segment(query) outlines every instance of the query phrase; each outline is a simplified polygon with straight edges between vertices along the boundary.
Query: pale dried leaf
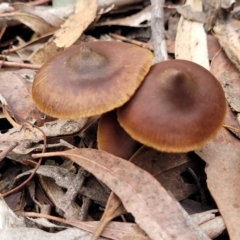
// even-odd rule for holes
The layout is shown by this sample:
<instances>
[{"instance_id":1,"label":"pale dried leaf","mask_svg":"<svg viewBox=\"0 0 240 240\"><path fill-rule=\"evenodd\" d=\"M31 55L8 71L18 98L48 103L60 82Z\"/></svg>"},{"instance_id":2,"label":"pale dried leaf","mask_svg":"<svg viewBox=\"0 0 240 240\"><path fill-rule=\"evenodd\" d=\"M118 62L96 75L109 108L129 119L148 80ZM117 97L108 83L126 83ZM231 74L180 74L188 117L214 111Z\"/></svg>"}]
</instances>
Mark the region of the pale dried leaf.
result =
<instances>
[{"instance_id":1,"label":"pale dried leaf","mask_svg":"<svg viewBox=\"0 0 240 240\"><path fill-rule=\"evenodd\" d=\"M89 25L94 19L96 17L97 7L97 0L92 0L86 1L82 0L78 0L76 4L76 6L75 13L69 17L61 27L56 33L54 42L58 48L65 48L69 47L80 37L83 32Z\"/></svg>"},{"instance_id":2,"label":"pale dried leaf","mask_svg":"<svg viewBox=\"0 0 240 240\"><path fill-rule=\"evenodd\" d=\"M135 14L128 17L121 18L119 19L111 20L96 24L96 26L103 26L108 25L106 26L114 25L118 25L136 27L146 27L150 25L148 24L140 24L146 21L148 21L148 23L151 19L151 6L147 6L146 8Z\"/></svg>"},{"instance_id":3,"label":"pale dried leaf","mask_svg":"<svg viewBox=\"0 0 240 240\"><path fill-rule=\"evenodd\" d=\"M207 47L207 39L203 24L198 22L188 20L181 16L179 23L176 37L175 50L175 55L176 59L183 59L195 62L195 63L199 64L209 70L208 52ZM202 1L191 0L187 0L185 4L191 6L192 10L202 12Z\"/></svg>"},{"instance_id":4,"label":"pale dried leaf","mask_svg":"<svg viewBox=\"0 0 240 240\"><path fill-rule=\"evenodd\" d=\"M179 206L159 183L148 173L129 162L102 151L93 149L73 149L68 151L33 155L33 157L61 156L66 157L80 165L88 171L95 175L98 179L104 182L109 188L113 190L121 200L126 209L133 214L137 223L149 236L152 240L169 239L209 239L205 234L193 226L190 219L187 214L180 211Z\"/></svg>"},{"instance_id":5,"label":"pale dried leaf","mask_svg":"<svg viewBox=\"0 0 240 240\"><path fill-rule=\"evenodd\" d=\"M239 202L240 194L240 190L239 186L240 178L239 171L240 173L240 164L239 160L240 152L240 142L229 132L223 128L214 139L208 143L200 150L195 152L207 163L205 170L207 174L207 184L212 196L215 200L226 225L230 238L231 239L238 239L240 235L239 220L240 222L240 207Z\"/></svg>"}]
</instances>

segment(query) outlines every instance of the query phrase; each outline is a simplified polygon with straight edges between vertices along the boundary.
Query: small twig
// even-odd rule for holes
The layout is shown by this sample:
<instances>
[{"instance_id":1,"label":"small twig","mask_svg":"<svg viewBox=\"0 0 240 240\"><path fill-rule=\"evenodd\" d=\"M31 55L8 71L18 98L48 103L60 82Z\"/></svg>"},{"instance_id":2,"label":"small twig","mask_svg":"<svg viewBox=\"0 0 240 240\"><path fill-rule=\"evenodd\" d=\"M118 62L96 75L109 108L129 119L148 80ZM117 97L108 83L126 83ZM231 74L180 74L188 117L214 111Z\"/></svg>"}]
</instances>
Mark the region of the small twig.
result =
<instances>
[{"instance_id":1,"label":"small twig","mask_svg":"<svg viewBox=\"0 0 240 240\"><path fill-rule=\"evenodd\" d=\"M124 37L124 36L113 33L109 33L110 36L116 39L118 39L122 41L134 44L143 48L150 49L148 50L153 50L152 44L148 43L145 43L140 41L134 40Z\"/></svg>"},{"instance_id":2,"label":"small twig","mask_svg":"<svg viewBox=\"0 0 240 240\"><path fill-rule=\"evenodd\" d=\"M14 142L10 143L10 145L0 153L0 162L5 158L7 154L13 150L18 144L17 142Z\"/></svg>"},{"instance_id":3,"label":"small twig","mask_svg":"<svg viewBox=\"0 0 240 240\"><path fill-rule=\"evenodd\" d=\"M66 224L70 224L70 225L72 224L68 222L69 220L57 217L51 216L52 215L43 214L32 212L24 212L23 211L22 216L27 217L31 217L44 218L46 219L55 221Z\"/></svg>"},{"instance_id":4,"label":"small twig","mask_svg":"<svg viewBox=\"0 0 240 240\"><path fill-rule=\"evenodd\" d=\"M81 214L81 219L79 220L83 221L87 221L88 214L89 212L89 208L91 204L91 202L92 202L90 198L83 196L82 199L83 202L81 208L81 212L80 216Z\"/></svg>"},{"instance_id":5,"label":"small twig","mask_svg":"<svg viewBox=\"0 0 240 240\"><path fill-rule=\"evenodd\" d=\"M21 68L36 69L36 70L40 69L41 65L29 64L23 63L11 62L1 61L0 59L0 66L3 67L14 67Z\"/></svg>"},{"instance_id":6,"label":"small twig","mask_svg":"<svg viewBox=\"0 0 240 240\"><path fill-rule=\"evenodd\" d=\"M164 19L163 12L164 0L151 0L152 8L151 12L152 16L151 20L152 38L153 45L154 51L154 63L157 63L168 59L168 57L166 47L165 38Z\"/></svg>"},{"instance_id":7,"label":"small twig","mask_svg":"<svg viewBox=\"0 0 240 240\"><path fill-rule=\"evenodd\" d=\"M78 192L83 185L88 174L87 171L82 168L80 168L74 179L71 184L64 196L60 199L59 204L57 210L60 216L61 214L66 212L68 208L72 201L74 201L78 193Z\"/></svg>"},{"instance_id":8,"label":"small twig","mask_svg":"<svg viewBox=\"0 0 240 240\"><path fill-rule=\"evenodd\" d=\"M7 54L13 52L15 52L24 48L31 45L32 44L36 43L45 39L46 40L50 38L55 32L55 31L48 33L41 36L30 41L23 44L19 46L14 46L14 47L10 49L6 49L2 51L3 54Z\"/></svg>"}]
</instances>

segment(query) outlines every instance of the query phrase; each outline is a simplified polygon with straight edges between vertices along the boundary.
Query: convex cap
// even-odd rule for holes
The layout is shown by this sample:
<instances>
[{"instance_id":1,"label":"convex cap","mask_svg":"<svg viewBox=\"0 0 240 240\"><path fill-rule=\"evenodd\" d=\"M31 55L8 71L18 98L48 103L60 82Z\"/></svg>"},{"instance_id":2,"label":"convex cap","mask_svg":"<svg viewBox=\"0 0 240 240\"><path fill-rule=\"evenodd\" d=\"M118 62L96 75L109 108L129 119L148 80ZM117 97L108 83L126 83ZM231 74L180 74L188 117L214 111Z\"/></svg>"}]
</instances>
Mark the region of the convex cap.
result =
<instances>
[{"instance_id":1,"label":"convex cap","mask_svg":"<svg viewBox=\"0 0 240 240\"><path fill-rule=\"evenodd\" d=\"M152 147L160 151L171 152L185 152L197 149L203 146L209 140L214 137L222 125L225 117L226 109L226 100L221 86L215 77L206 69L192 62L184 60L169 60L153 65L141 86L129 102L117 110L118 118L119 123L131 137L147 146Z\"/></svg>"},{"instance_id":2,"label":"convex cap","mask_svg":"<svg viewBox=\"0 0 240 240\"><path fill-rule=\"evenodd\" d=\"M83 117L88 117L101 114L105 112L109 111L122 105L130 99L143 80L150 68L153 56L151 52L147 50L131 44L116 42L99 41L97 42L90 42L79 45L73 46L62 52L56 55L46 62L38 72L34 80L32 88L32 97L39 110L48 115L56 118L75 119Z\"/></svg>"}]
</instances>

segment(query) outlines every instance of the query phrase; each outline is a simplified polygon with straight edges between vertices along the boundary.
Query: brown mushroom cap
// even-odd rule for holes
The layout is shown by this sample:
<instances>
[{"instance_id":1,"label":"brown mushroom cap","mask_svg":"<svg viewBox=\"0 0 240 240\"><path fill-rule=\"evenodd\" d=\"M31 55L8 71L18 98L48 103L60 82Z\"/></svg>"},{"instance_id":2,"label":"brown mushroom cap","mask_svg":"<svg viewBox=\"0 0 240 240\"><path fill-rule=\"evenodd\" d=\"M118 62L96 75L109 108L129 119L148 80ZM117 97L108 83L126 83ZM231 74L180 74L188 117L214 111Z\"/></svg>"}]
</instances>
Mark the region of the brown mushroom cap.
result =
<instances>
[{"instance_id":1,"label":"brown mushroom cap","mask_svg":"<svg viewBox=\"0 0 240 240\"><path fill-rule=\"evenodd\" d=\"M169 60L153 65L141 86L129 102L118 109L117 113L120 124L131 137L144 144L161 151L170 152L185 152L197 149L203 146L209 140L213 138L222 125L225 117L226 109L226 100L221 86L215 77L208 71L204 68L192 62L184 60Z\"/></svg>"},{"instance_id":2,"label":"brown mushroom cap","mask_svg":"<svg viewBox=\"0 0 240 240\"><path fill-rule=\"evenodd\" d=\"M130 158L136 151L141 145L141 144L130 137L119 124L117 120L116 110L115 110L108 112L101 115L98 125L97 137L98 147L101 150L103 150L116 156L120 157L124 159L130 159Z\"/></svg>"},{"instance_id":3,"label":"brown mushroom cap","mask_svg":"<svg viewBox=\"0 0 240 240\"><path fill-rule=\"evenodd\" d=\"M62 52L56 55L46 62L38 72L34 80L32 88L32 97L39 110L50 116L60 118L75 119L83 117L88 117L101 114L105 112L109 111L122 105L129 100L141 83L150 68L152 59L152 53L145 49L126 43L100 41L96 42L90 42L73 46Z\"/></svg>"}]
</instances>

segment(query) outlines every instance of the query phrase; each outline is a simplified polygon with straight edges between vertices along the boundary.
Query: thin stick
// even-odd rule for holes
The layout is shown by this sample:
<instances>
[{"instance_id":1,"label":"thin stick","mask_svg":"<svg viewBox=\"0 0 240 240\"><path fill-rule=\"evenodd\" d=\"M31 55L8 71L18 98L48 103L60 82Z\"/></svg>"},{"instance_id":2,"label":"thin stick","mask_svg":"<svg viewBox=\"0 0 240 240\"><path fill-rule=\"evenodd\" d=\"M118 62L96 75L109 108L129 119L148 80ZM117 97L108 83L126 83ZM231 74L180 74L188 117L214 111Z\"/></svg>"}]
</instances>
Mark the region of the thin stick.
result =
<instances>
[{"instance_id":1,"label":"thin stick","mask_svg":"<svg viewBox=\"0 0 240 240\"><path fill-rule=\"evenodd\" d=\"M166 47L165 38L164 19L163 12L164 0L151 0L152 8L151 13L152 17L151 19L152 39L154 51L154 63L157 63L168 59L168 57Z\"/></svg>"},{"instance_id":2,"label":"thin stick","mask_svg":"<svg viewBox=\"0 0 240 240\"><path fill-rule=\"evenodd\" d=\"M41 65L29 64L24 63L12 62L8 62L0 60L0 66L3 67L11 67L24 68L33 69L37 70L40 69Z\"/></svg>"},{"instance_id":3,"label":"thin stick","mask_svg":"<svg viewBox=\"0 0 240 240\"><path fill-rule=\"evenodd\" d=\"M51 0L38 0L31 2L27 3L27 5L32 6L36 6L44 4L51 2Z\"/></svg>"},{"instance_id":4,"label":"thin stick","mask_svg":"<svg viewBox=\"0 0 240 240\"><path fill-rule=\"evenodd\" d=\"M122 41L134 44L143 48L150 49L148 50L153 50L152 44L151 43L147 43L136 40L131 39L127 38L124 36L117 34L113 33L109 33L110 36L116 39L118 39Z\"/></svg>"},{"instance_id":5,"label":"thin stick","mask_svg":"<svg viewBox=\"0 0 240 240\"><path fill-rule=\"evenodd\" d=\"M18 46L15 46L10 49L3 50L2 52L3 54L7 54L13 52L15 52L31 45L32 44L36 43L40 41L49 39L55 32L55 31L48 33L41 36L32 40L30 40L30 41Z\"/></svg>"}]
</instances>

